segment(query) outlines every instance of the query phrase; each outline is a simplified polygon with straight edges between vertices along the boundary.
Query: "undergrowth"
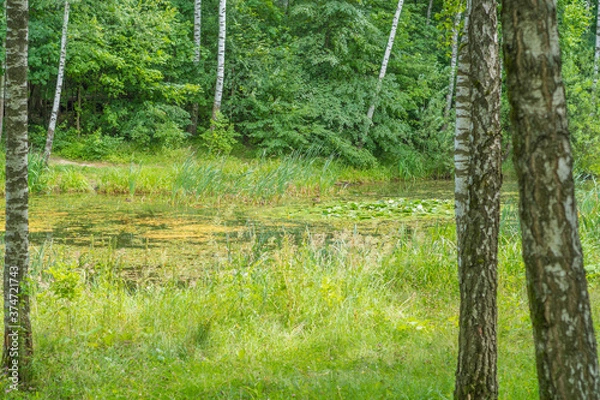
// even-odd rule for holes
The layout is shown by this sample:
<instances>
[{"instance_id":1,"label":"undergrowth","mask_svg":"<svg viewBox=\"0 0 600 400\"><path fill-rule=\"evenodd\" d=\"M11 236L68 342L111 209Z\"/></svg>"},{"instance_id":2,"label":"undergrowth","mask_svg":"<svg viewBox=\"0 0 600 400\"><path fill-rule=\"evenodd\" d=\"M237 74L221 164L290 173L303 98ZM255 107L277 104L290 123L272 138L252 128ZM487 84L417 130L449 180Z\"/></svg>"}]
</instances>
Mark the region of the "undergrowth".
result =
<instances>
[{"instance_id":1,"label":"undergrowth","mask_svg":"<svg viewBox=\"0 0 600 400\"><path fill-rule=\"evenodd\" d=\"M192 249L183 241L160 247L119 248L114 241L92 241L85 249L48 241L35 249L32 258L32 282L35 354L33 391L7 394L13 399L377 399L451 399L455 368L459 299L455 257L455 235L452 220L443 219L398 221L374 232L352 219L337 229L309 228L297 235L284 228L264 232L250 225L223 240L215 237ZM503 204L499 256L499 375L501 399L529 399L537 397L534 354L520 245L516 201L510 198ZM578 191L582 236L595 321L600 321L598 227L600 223L600 192L597 186ZM436 214L437 203L412 202L409 208ZM362 209L380 219L381 206Z\"/></svg>"}]
</instances>

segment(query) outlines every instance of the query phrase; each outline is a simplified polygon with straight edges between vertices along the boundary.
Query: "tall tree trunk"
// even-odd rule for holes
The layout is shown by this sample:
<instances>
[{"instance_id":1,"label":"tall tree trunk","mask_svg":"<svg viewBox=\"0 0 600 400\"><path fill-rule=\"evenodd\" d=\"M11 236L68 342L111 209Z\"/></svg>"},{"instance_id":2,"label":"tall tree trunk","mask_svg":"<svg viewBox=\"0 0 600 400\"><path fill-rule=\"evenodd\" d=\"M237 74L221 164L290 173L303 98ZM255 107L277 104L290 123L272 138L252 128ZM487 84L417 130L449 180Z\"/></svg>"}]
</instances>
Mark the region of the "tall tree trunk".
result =
<instances>
[{"instance_id":1,"label":"tall tree trunk","mask_svg":"<svg viewBox=\"0 0 600 400\"><path fill-rule=\"evenodd\" d=\"M81 82L78 86L77 91L77 100L76 121L76 128L78 135L80 135L81 129L81 123L82 103L82 89Z\"/></svg>"},{"instance_id":2,"label":"tall tree trunk","mask_svg":"<svg viewBox=\"0 0 600 400\"><path fill-rule=\"evenodd\" d=\"M527 285L534 336L540 399L594 400L600 398L600 385L597 352L580 242L572 172L572 160L565 94L561 73L561 65L555 0L504 0L502 11L505 64L513 130L514 161L519 185L523 258L526 266Z\"/></svg>"},{"instance_id":3,"label":"tall tree trunk","mask_svg":"<svg viewBox=\"0 0 600 400\"><path fill-rule=\"evenodd\" d=\"M458 48L459 30L460 24L462 17L462 12L459 11L455 17L453 29L452 44L452 48L450 68L450 76L448 88L448 92L446 96L446 104L444 112L444 119L447 121L451 110L456 78L456 69L458 53Z\"/></svg>"},{"instance_id":4,"label":"tall tree trunk","mask_svg":"<svg viewBox=\"0 0 600 400\"><path fill-rule=\"evenodd\" d=\"M3 133L4 122L5 108L5 102L6 72L6 51L5 49L5 54L2 60L1 66L2 70L0 78L0 140ZM6 4L5 2L4 13L4 18L6 22ZM3 48L6 49L6 42L6 38L4 38L3 43Z\"/></svg>"},{"instance_id":5,"label":"tall tree trunk","mask_svg":"<svg viewBox=\"0 0 600 400\"><path fill-rule=\"evenodd\" d=\"M596 27L595 51L594 61L593 76L593 95L594 99L596 98L595 93L599 77L600 61L600 0L598 2L597 14Z\"/></svg>"},{"instance_id":6,"label":"tall tree trunk","mask_svg":"<svg viewBox=\"0 0 600 400\"><path fill-rule=\"evenodd\" d=\"M4 340L2 365L8 375L13 390L29 381L30 362L33 350L30 317L29 297L26 285L29 265L28 192L28 92L27 81L28 59L28 20L29 16L27 0L7 0L7 39L6 46L7 52L6 63L7 103L5 120L6 124L6 210L5 243L4 290Z\"/></svg>"},{"instance_id":7,"label":"tall tree trunk","mask_svg":"<svg viewBox=\"0 0 600 400\"><path fill-rule=\"evenodd\" d=\"M5 106L5 91L6 81L5 74L6 64L3 60L2 65L2 74L0 77L0 140L2 137L4 124ZM6 48L6 44L4 44L4 48Z\"/></svg>"},{"instance_id":8,"label":"tall tree trunk","mask_svg":"<svg viewBox=\"0 0 600 400\"><path fill-rule=\"evenodd\" d=\"M429 0L428 8L427 9L426 22L426 26L429 26L431 21L431 16L433 4L433 0Z\"/></svg>"},{"instance_id":9,"label":"tall tree trunk","mask_svg":"<svg viewBox=\"0 0 600 400\"><path fill-rule=\"evenodd\" d=\"M459 261L458 265L460 290L459 349L456 377L455 399L496 399L498 395L497 368L497 287L498 241L500 206L501 168L500 91L501 84L497 25L497 0L479 0L472 3L467 11L469 15L467 31L468 70L467 81L469 96L460 100L469 102L469 120L470 132L462 132L470 139L458 149L463 174L467 165L467 180L460 183L466 186L466 199L465 210L456 210L463 213L456 221L462 224L457 230Z\"/></svg>"},{"instance_id":10,"label":"tall tree trunk","mask_svg":"<svg viewBox=\"0 0 600 400\"><path fill-rule=\"evenodd\" d=\"M218 46L217 69L217 73L215 95L212 116L212 121L216 121L218 114L220 111L222 98L224 75L225 53L226 27L226 0L220 0L219 7L219 31ZM214 130L214 122L211 122L211 130Z\"/></svg>"},{"instance_id":11,"label":"tall tree trunk","mask_svg":"<svg viewBox=\"0 0 600 400\"><path fill-rule=\"evenodd\" d=\"M194 13L194 57L193 62L197 73L200 64L201 36L201 0L195 0ZM192 135L196 135L197 132L198 122L199 105L196 101L193 105L192 110L190 132Z\"/></svg>"},{"instance_id":12,"label":"tall tree trunk","mask_svg":"<svg viewBox=\"0 0 600 400\"><path fill-rule=\"evenodd\" d=\"M471 4L471 0L467 0L467 9L465 15L465 20L459 52L457 76L456 81L456 114L454 152L455 176L455 208L458 264L460 270L462 263L460 248L463 242L463 231L466 224L465 219L469 202L468 197L470 145L471 121L471 93L469 80L470 60L470 55L468 49L469 36L467 31L469 23L469 15Z\"/></svg>"},{"instance_id":13,"label":"tall tree trunk","mask_svg":"<svg viewBox=\"0 0 600 400\"><path fill-rule=\"evenodd\" d=\"M54 100L47 136L45 148L43 156L44 163L47 164L50 156L53 144L54 136L58 115L60 103L61 93L63 83L66 57L67 38L69 14L69 1L65 1L62 33L61 40L61 47L58 74Z\"/></svg>"},{"instance_id":14,"label":"tall tree trunk","mask_svg":"<svg viewBox=\"0 0 600 400\"><path fill-rule=\"evenodd\" d=\"M379 94L381 90L383 80L385 77L388 64L395 38L398 24L403 5L404 0L399 0L393 21L387 45L385 51L373 99L367 113L367 120L364 134L357 147L362 148L368 135Z\"/></svg>"}]
</instances>

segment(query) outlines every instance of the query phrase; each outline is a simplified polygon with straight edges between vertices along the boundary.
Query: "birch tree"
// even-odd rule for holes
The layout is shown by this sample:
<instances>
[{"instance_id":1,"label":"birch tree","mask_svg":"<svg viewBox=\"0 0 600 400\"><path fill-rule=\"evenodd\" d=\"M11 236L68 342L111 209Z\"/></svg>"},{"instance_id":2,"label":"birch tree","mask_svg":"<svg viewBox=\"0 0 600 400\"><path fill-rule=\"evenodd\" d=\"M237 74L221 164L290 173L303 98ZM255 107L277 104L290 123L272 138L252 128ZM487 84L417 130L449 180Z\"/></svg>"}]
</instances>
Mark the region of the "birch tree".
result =
<instances>
[{"instance_id":1,"label":"birch tree","mask_svg":"<svg viewBox=\"0 0 600 400\"><path fill-rule=\"evenodd\" d=\"M50 119L45 148L43 156L43 161L47 164L51 153L60 104L60 101L65 69L66 55L67 39L69 15L69 1L65 0L63 22L61 41L61 47L57 80L53 106Z\"/></svg>"},{"instance_id":2,"label":"birch tree","mask_svg":"<svg viewBox=\"0 0 600 400\"><path fill-rule=\"evenodd\" d=\"M433 0L429 0L426 17L426 26L429 26L431 21L431 17L433 5Z\"/></svg>"},{"instance_id":3,"label":"birch tree","mask_svg":"<svg viewBox=\"0 0 600 400\"><path fill-rule=\"evenodd\" d=\"M224 75L225 53L226 27L226 0L220 0L219 5L219 31L218 44L217 67L217 72L215 94L212 116L211 130L213 130L215 126L214 121L216 121L221 107L223 88Z\"/></svg>"},{"instance_id":4,"label":"birch tree","mask_svg":"<svg viewBox=\"0 0 600 400\"><path fill-rule=\"evenodd\" d=\"M498 245L501 175L500 82L500 70L496 12L497 6L496 0L480 0L470 3L468 9L467 39L462 50L468 54L462 58L461 75L460 111L457 111L457 205L457 243L459 282L460 287L459 348L455 393L455 399L496 399L498 395L497 368L497 283Z\"/></svg>"},{"instance_id":5,"label":"birch tree","mask_svg":"<svg viewBox=\"0 0 600 400\"><path fill-rule=\"evenodd\" d=\"M562 81L561 64L555 0L504 0L502 11L505 65L513 131L514 162L519 186L519 203L523 258L525 263L530 312L533 328L540 399L594 400L600 398L600 385L597 348L583 262L582 249L578 233L578 223L572 171L573 160L571 150L564 85Z\"/></svg>"},{"instance_id":6,"label":"birch tree","mask_svg":"<svg viewBox=\"0 0 600 400\"><path fill-rule=\"evenodd\" d=\"M0 77L0 138L2 137L4 124L5 106L5 102L6 72L6 37L3 41L3 45L4 53L2 58L1 67L2 69ZM6 4L5 2L4 13L4 19L6 22Z\"/></svg>"},{"instance_id":7,"label":"birch tree","mask_svg":"<svg viewBox=\"0 0 600 400\"><path fill-rule=\"evenodd\" d=\"M463 31L458 58L458 67L456 81L456 98L455 102L456 112L454 151L455 179L455 208L457 243L458 266L460 270L462 264L460 247L463 242L463 232L465 224L465 217L468 204L468 186L469 180L468 171L470 151L469 147L470 139L471 111L470 88L468 79L470 67L470 55L468 51L469 36L468 35L469 15L471 4L471 0L467 0L467 9L465 13L465 18Z\"/></svg>"},{"instance_id":8,"label":"birch tree","mask_svg":"<svg viewBox=\"0 0 600 400\"><path fill-rule=\"evenodd\" d=\"M450 68L450 76L448 88L448 92L446 96L446 104L444 112L444 119L447 120L451 111L452 103L454 92L456 76L456 68L458 55L459 33L460 25L462 18L462 12L460 9L456 14L453 26L452 33L452 48Z\"/></svg>"},{"instance_id":9,"label":"birch tree","mask_svg":"<svg viewBox=\"0 0 600 400\"><path fill-rule=\"evenodd\" d=\"M195 0L194 5L194 56L193 63L197 72L200 64L201 36L201 0ZM196 101L193 105L191 118L192 122L190 130L191 130L191 134L195 135L197 133L198 119L199 106Z\"/></svg>"},{"instance_id":10,"label":"birch tree","mask_svg":"<svg viewBox=\"0 0 600 400\"><path fill-rule=\"evenodd\" d=\"M28 22L29 16L27 0L7 0L6 77L7 91L6 114L5 118L6 126L6 188L5 256L4 277L4 341L2 363L11 384L11 389L16 389L21 385L26 384L29 378L28 371L33 350L32 341L29 298L26 286L29 264L28 191L28 86L27 82L28 68Z\"/></svg>"},{"instance_id":11,"label":"birch tree","mask_svg":"<svg viewBox=\"0 0 600 400\"><path fill-rule=\"evenodd\" d=\"M597 14L596 27L595 50L594 60L593 75L593 88L594 98L596 98L595 93L597 86L599 76L600 60L600 0L598 2Z\"/></svg>"},{"instance_id":12,"label":"birch tree","mask_svg":"<svg viewBox=\"0 0 600 400\"><path fill-rule=\"evenodd\" d=\"M6 69L5 57L3 57L1 65L2 71L0 77L0 138L2 137L4 124L5 106L5 97L6 77L5 73ZM6 41L2 44L4 45L4 49L6 49Z\"/></svg>"},{"instance_id":13,"label":"birch tree","mask_svg":"<svg viewBox=\"0 0 600 400\"><path fill-rule=\"evenodd\" d=\"M367 113L367 121L365 131L363 136L361 139L358 147L362 147L368 135L368 132L372 123L372 120L379 94L381 90L383 80L385 77L397 30L399 20L403 5L404 0L399 0L394 17L388 41L385 51L377 83L372 101Z\"/></svg>"}]
</instances>

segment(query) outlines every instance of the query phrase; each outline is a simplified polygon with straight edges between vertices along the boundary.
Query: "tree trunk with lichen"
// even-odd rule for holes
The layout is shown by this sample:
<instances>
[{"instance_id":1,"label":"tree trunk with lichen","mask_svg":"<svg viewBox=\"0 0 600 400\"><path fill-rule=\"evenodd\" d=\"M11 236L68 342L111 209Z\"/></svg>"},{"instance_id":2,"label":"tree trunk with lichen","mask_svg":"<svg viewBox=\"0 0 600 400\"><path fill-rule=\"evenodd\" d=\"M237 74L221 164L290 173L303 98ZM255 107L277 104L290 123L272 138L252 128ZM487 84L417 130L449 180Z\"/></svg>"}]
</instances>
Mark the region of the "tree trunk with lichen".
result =
<instances>
[{"instance_id":1,"label":"tree trunk with lichen","mask_svg":"<svg viewBox=\"0 0 600 400\"><path fill-rule=\"evenodd\" d=\"M29 374L32 351L32 340L29 298L26 286L29 264L28 193L28 91L27 82L28 60L28 0L7 0L6 77L6 91L7 95L5 120L6 128L6 211L4 285L4 341L2 363L13 389L27 384L30 378Z\"/></svg>"},{"instance_id":2,"label":"tree trunk with lichen","mask_svg":"<svg viewBox=\"0 0 600 400\"><path fill-rule=\"evenodd\" d=\"M499 217L500 213L501 161L500 96L501 84L496 10L497 6L496 0L482 0L469 3L467 8L468 20L466 27L467 39L461 51L466 51L467 64L461 67L461 109L457 117L464 120L457 120L458 155L457 176L461 174L462 179L457 186L462 191L456 198L462 202L462 208L457 207L457 243L460 291L459 350L456 376L455 399L498 399L497 366L497 281Z\"/></svg>"},{"instance_id":3,"label":"tree trunk with lichen","mask_svg":"<svg viewBox=\"0 0 600 400\"><path fill-rule=\"evenodd\" d=\"M600 386L597 351L578 229L577 213L572 172L572 158L564 87L561 75L561 65L555 0L504 0L502 18L504 41L504 54L513 133L514 162L519 185L523 257L525 261L530 312L533 327L540 399L592 400L600 398Z\"/></svg>"}]
</instances>

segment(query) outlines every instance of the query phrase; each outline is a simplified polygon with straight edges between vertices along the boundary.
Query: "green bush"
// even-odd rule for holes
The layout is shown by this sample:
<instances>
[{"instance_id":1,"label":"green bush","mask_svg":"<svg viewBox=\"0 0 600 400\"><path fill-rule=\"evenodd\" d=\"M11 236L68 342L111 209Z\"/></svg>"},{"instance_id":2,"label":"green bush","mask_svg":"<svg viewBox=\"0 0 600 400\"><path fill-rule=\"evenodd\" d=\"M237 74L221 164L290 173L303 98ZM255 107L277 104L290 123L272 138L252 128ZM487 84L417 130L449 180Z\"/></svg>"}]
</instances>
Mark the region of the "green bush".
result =
<instances>
[{"instance_id":1,"label":"green bush","mask_svg":"<svg viewBox=\"0 0 600 400\"><path fill-rule=\"evenodd\" d=\"M233 148L233 145L237 142L236 138L240 136L234 129L234 125L230 123L228 119L219 112L217 112L216 119L211 119L211 128L205 131L201 136L205 143L204 143L211 153L222 154L229 154Z\"/></svg>"},{"instance_id":2,"label":"green bush","mask_svg":"<svg viewBox=\"0 0 600 400\"><path fill-rule=\"evenodd\" d=\"M99 160L105 158L110 155L118 152L124 138L103 135L99 128L97 131L81 139L76 140L70 143L61 149L60 150L60 154L65 157L70 158L90 160Z\"/></svg>"},{"instance_id":3,"label":"green bush","mask_svg":"<svg viewBox=\"0 0 600 400\"><path fill-rule=\"evenodd\" d=\"M125 123L121 133L125 136L129 138L135 143L145 148L154 147L174 148L179 145L187 138L188 134L184 128L190 124L189 113L177 106L150 102L145 102L140 109L135 112L129 121Z\"/></svg>"}]
</instances>

